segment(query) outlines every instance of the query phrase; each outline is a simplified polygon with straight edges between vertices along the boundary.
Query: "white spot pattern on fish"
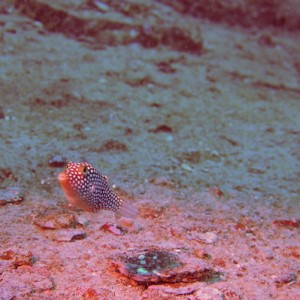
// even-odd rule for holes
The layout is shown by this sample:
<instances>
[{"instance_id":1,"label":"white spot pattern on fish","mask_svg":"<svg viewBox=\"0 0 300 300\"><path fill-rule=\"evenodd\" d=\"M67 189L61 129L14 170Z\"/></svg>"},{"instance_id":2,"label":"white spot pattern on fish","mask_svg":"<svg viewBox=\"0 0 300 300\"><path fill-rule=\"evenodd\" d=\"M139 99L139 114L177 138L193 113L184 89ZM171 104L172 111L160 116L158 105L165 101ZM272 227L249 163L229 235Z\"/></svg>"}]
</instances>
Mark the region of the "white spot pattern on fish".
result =
<instances>
[{"instance_id":1,"label":"white spot pattern on fish","mask_svg":"<svg viewBox=\"0 0 300 300\"><path fill-rule=\"evenodd\" d=\"M58 175L58 179L63 190L69 202L73 205L86 211L95 212L101 210L111 210L122 216L129 217L135 217L137 213L136 208L129 203L124 201L112 191L108 184L108 178L95 169L92 165L86 162L74 163L76 162L69 162L65 171Z\"/></svg>"}]
</instances>

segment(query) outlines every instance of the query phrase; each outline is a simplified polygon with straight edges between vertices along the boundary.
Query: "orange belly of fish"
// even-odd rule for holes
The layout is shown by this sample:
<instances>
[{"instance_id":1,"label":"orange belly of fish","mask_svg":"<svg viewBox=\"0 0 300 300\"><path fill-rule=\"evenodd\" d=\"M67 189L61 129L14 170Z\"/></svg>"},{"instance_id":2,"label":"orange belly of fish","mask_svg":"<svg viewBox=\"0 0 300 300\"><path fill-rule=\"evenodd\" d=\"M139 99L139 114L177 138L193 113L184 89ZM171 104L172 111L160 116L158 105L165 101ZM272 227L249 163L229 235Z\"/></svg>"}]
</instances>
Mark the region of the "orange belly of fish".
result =
<instances>
[{"instance_id":1,"label":"orange belly of fish","mask_svg":"<svg viewBox=\"0 0 300 300\"><path fill-rule=\"evenodd\" d=\"M91 212L93 211L93 208L83 199L78 194L70 184L68 178L68 176L63 172L58 175L58 180L62 189L63 189L65 195L68 201L74 206L78 208L82 209L86 211Z\"/></svg>"}]
</instances>

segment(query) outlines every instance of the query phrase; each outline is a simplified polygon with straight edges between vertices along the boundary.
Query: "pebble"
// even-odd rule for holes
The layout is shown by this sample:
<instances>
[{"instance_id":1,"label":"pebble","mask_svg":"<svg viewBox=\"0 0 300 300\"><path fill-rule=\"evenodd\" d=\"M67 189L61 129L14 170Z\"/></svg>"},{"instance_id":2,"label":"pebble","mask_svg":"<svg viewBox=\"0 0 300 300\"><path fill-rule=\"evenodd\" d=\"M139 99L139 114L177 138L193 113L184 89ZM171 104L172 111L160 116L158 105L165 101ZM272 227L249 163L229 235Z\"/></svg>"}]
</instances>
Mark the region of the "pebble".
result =
<instances>
[{"instance_id":1,"label":"pebble","mask_svg":"<svg viewBox=\"0 0 300 300\"><path fill-rule=\"evenodd\" d=\"M169 126L165 124L161 124L163 125L160 125L153 129L150 129L149 132L156 133L161 133L159 132L166 133L172 133L173 131L172 127Z\"/></svg>"},{"instance_id":2,"label":"pebble","mask_svg":"<svg viewBox=\"0 0 300 300\"><path fill-rule=\"evenodd\" d=\"M189 164L184 163L182 164L181 165L182 169L187 170L185 171L190 171L190 172L194 170L188 165Z\"/></svg>"},{"instance_id":3,"label":"pebble","mask_svg":"<svg viewBox=\"0 0 300 300\"><path fill-rule=\"evenodd\" d=\"M195 295L195 300L222 300L224 299L223 294L221 291L215 288L209 287L204 287L195 292L194 297Z\"/></svg>"},{"instance_id":4,"label":"pebble","mask_svg":"<svg viewBox=\"0 0 300 300\"><path fill-rule=\"evenodd\" d=\"M216 242L217 242L218 238L217 234L213 232L208 232L200 234L196 237L199 239L203 242L207 244L212 244Z\"/></svg>"},{"instance_id":5,"label":"pebble","mask_svg":"<svg viewBox=\"0 0 300 300\"><path fill-rule=\"evenodd\" d=\"M110 224L106 223L101 226L102 231L109 232L115 235L120 235L124 234L124 229L122 227L115 224Z\"/></svg>"},{"instance_id":6,"label":"pebble","mask_svg":"<svg viewBox=\"0 0 300 300\"><path fill-rule=\"evenodd\" d=\"M98 10L104 13L108 11L109 10L109 6L103 2L97 1L98 0L94 1L93 2L93 3Z\"/></svg>"}]
</instances>

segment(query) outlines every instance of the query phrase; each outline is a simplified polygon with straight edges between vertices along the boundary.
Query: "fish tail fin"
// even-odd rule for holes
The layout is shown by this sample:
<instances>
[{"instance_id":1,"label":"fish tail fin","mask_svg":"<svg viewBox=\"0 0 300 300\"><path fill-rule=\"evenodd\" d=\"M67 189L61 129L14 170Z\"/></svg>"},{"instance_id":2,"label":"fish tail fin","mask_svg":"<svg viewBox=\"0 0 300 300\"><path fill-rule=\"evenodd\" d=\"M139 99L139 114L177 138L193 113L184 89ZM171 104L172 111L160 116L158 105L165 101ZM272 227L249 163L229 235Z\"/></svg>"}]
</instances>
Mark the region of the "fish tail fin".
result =
<instances>
[{"instance_id":1,"label":"fish tail fin","mask_svg":"<svg viewBox=\"0 0 300 300\"><path fill-rule=\"evenodd\" d=\"M138 210L130 203L126 201L122 201L121 207L116 211L117 218L118 217L135 218L138 214Z\"/></svg>"}]
</instances>

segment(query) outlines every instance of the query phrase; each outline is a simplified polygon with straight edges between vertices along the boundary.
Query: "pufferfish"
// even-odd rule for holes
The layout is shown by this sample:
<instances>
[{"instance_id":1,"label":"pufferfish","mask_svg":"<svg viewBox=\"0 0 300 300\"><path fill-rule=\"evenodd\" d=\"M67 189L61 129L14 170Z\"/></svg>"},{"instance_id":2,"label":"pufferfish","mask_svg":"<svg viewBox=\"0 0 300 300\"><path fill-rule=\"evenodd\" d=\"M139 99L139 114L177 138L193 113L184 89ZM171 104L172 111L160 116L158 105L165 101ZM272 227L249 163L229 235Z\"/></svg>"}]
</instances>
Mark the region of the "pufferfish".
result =
<instances>
[{"instance_id":1,"label":"pufferfish","mask_svg":"<svg viewBox=\"0 0 300 300\"><path fill-rule=\"evenodd\" d=\"M76 162L69 162L65 171L61 172L58 176L58 180L63 190L68 201L73 205L88 212L96 212L100 210L109 210L115 212L117 216L123 216L129 218L134 218L138 213L136 208L131 204L123 200L113 192L108 183L108 177L102 174L98 171L90 164L86 162L74 163Z\"/></svg>"}]
</instances>

